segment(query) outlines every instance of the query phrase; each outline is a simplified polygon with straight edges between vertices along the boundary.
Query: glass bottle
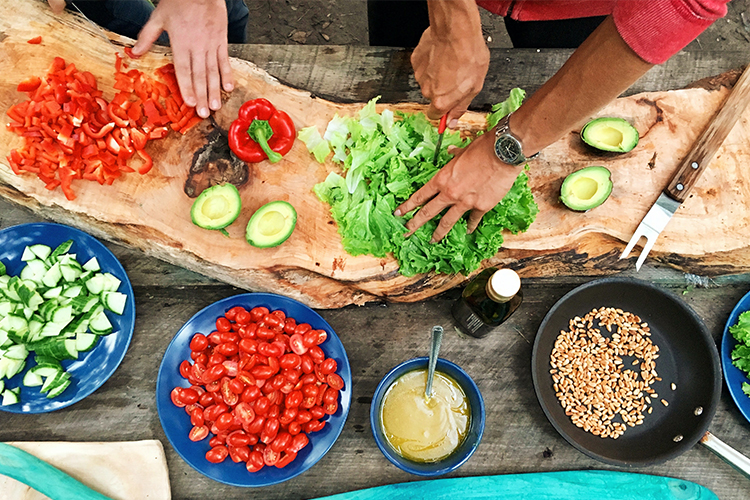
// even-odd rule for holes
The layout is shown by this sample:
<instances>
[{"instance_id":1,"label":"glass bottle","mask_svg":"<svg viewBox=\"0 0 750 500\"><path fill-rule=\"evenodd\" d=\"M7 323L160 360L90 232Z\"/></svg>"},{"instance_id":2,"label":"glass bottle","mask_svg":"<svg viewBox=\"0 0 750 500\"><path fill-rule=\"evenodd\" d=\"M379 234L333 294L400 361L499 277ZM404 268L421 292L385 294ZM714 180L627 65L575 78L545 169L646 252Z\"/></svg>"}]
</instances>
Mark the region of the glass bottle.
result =
<instances>
[{"instance_id":1,"label":"glass bottle","mask_svg":"<svg viewBox=\"0 0 750 500\"><path fill-rule=\"evenodd\" d=\"M487 268L470 281L463 291L461 296L453 305L451 311L459 329L464 333L474 337L481 338L487 335L496 327L504 322L520 305L522 301L521 281L517 273L510 269Z\"/></svg>"}]
</instances>

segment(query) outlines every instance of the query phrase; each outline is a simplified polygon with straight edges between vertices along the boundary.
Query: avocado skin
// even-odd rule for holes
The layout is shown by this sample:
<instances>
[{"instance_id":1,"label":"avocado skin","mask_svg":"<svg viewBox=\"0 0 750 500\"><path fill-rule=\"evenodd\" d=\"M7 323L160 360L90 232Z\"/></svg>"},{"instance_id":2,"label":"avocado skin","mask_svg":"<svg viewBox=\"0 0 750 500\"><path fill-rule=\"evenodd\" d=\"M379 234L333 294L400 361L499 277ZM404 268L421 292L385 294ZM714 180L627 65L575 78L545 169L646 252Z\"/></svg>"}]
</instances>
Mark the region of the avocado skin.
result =
<instances>
[{"instance_id":1,"label":"avocado skin","mask_svg":"<svg viewBox=\"0 0 750 500\"><path fill-rule=\"evenodd\" d=\"M590 210L604 203L612 192L613 186L611 179L611 173L607 168L600 166L589 166L569 174L562 183L560 199L569 209L576 211L585 211ZM593 180L596 184L596 192L590 197L586 199L582 199L576 196L575 189L576 183L583 179L588 179Z\"/></svg>"},{"instance_id":2,"label":"avocado skin","mask_svg":"<svg viewBox=\"0 0 750 500\"><path fill-rule=\"evenodd\" d=\"M297 212L291 204L285 201L280 200L267 203L258 209L251 217L247 225L246 232L246 240L249 244L258 248L269 248L277 246L287 240L295 228L297 217ZM263 216L271 210L275 210L282 214L284 218L284 229L273 236L266 236L262 234L259 229L259 225Z\"/></svg>"},{"instance_id":3,"label":"avocado skin","mask_svg":"<svg viewBox=\"0 0 750 500\"><path fill-rule=\"evenodd\" d=\"M191 218L193 223L202 228L212 230L219 230L224 228L231 224L239 216L241 209L241 198L237 187L230 183L226 183L212 186L204 190L195 200L191 208ZM230 203L229 209L223 217L216 222L206 219L205 220L201 210L203 206L208 200L215 196L224 196Z\"/></svg>"},{"instance_id":4,"label":"avocado skin","mask_svg":"<svg viewBox=\"0 0 750 500\"><path fill-rule=\"evenodd\" d=\"M583 128L580 135L583 141L588 145L598 150L612 152L622 153L631 151L639 143L639 135L637 130L625 119L613 117L602 117L589 121ZM605 141L605 134L610 131L613 129L623 135L618 145L613 145Z\"/></svg>"}]
</instances>

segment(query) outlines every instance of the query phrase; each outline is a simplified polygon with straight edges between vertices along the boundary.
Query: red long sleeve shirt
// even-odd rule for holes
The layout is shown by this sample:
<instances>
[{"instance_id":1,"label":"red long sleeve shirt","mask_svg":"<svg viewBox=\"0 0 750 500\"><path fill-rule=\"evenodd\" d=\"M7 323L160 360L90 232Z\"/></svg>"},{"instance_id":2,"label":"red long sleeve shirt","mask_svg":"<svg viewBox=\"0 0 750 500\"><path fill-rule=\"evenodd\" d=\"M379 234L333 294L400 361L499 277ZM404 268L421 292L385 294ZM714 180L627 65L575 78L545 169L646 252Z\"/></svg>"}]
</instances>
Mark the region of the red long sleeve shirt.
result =
<instances>
[{"instance_id":1,"label":"red long sleeve shirt","mask_svg":"<svg viewBox=\"0 0 750 500\"><path fill-rule=\"evenodd\" d=\"M494 13L521 21L566 19L584 17L612 15L618 31L626 43L645 61L654 64L661 64L687 45L716 20L726 15L728 0L515 0L477 0L477 4Z\"/></svg>"}]
</instances>

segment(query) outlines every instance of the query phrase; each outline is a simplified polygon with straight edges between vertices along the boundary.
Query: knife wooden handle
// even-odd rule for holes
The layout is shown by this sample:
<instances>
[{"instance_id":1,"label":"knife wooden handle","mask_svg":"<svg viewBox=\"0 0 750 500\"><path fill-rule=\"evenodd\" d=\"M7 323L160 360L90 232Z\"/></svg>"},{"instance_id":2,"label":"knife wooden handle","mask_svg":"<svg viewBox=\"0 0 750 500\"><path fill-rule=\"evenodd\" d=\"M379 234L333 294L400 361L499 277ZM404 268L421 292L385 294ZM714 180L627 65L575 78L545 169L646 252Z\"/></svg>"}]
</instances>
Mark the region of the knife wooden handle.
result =
<instances>
[{"instance_id":1,"label":"knife wooden handle","mask_svg":"<svg viewBox=\"0 0 750 500\"><path fill-rule=\"evenodd\" d=\"M685 201L688 194L695 184L750 102L750 65L748 65L734 86L732 91L684 159L680 163L677 171L664 191L669 197L681 203Z\"/></svg>"}]
</instances>

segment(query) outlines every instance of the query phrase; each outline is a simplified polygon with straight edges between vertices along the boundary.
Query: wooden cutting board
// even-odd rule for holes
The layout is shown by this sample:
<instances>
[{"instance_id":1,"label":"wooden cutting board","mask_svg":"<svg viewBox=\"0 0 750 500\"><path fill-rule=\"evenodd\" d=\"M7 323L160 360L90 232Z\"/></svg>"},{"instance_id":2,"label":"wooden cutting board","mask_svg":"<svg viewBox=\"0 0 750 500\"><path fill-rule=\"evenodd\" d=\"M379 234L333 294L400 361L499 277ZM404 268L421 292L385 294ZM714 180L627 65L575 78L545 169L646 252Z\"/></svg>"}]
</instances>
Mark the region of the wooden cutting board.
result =
<instances>
[{"instance_id":1,"label":"wooden cutting board","mask_svg":"<svg viewBox=\"0 0 750 500\"><path fill-rule=\"evenodd\" d=\"M466 277L428 274L407 278L399 275L393 258L353 257L345 253L327 205L320 203L310 189L338 167L333 164L318 165L299 140L284 159L276 165L265 162L251 166L249 182L240 188L244 211L229 229L230 239L194 226L188 213L193 200L183 192L194 155L205 143L213 127L207 119L183 137L175 133L146 147L155 160L155 168L145 176L131 174L107 187L80 180L74 185L79 198L70 203L59 191L49 192L35 176L14 176L4 156L21 141L6 129L0 130L0 194L46 217L81 228L97 236L134 247L165 260L246 289L282 293L315 307L332 308L378 300L415 301L427 298L462 283ZM729 93L726 85L735 75L727 75L700 88L634 95L614 102L599 115L620 116L633 122L643 137L635 150L623 155L597 155L584 147L575 131L544 150L530 172L532 188L541 212L529 231L521 235L507 234L504 247L487 265L500 263L516 268L523 277L569 274L586 276L617 272L633 264L616 260L619 253L685 153ZM740 120L687 201L657 241L649 257L696 273L724 274L750 271L750 253L747 167L750 154L747 113ZM54 56L59 56L96 75L107 98L112 97L114 51L86 22L68 13L55 17L43 1L22 0L0 4L0 113L26 97L14 89L24 77L44 75ZM215 117L220 126L227 129L243 101L264 96L291 115L298 129L313 125L322 131L335 113L354 115L362 104L336 104L283 85L249 62L233 59L232 63L237 85ZM603 165L611 170L615 188L607 203L585 214L570 212L558 202L560 184L568 173L588 165ZM293 203L298 213L298 226L288 241L274 249L254 249L244 241L244 228L252 213L265 202L282 199ZM159 49L130 64L149 74L170 60L166 52ZM470 134L483 127L484 115L469 112L460 120L463 133ZM412 104L388 104L388 108L417 112L424 107ZM25 43L37 34L44 37L40 46ZM130 40L112 35L116 43L131 44Z\"/></svg>"},{"instance_id":2,"label":"wooden cutting board","mask_svg":"<svg viewBox=\"0 0 750 500\"><path fill-rule=\"evenodd\" d=\"M14 446L38 458L78 480L90 488L114 500L169 500L171 493L167 466L162 444L156 440L144 440L127 442L11 442L6 444ZM48 500L48 497L26 485L7 476L0 475L0 496L5 500Z\"/></svg>"}]
</instances>

